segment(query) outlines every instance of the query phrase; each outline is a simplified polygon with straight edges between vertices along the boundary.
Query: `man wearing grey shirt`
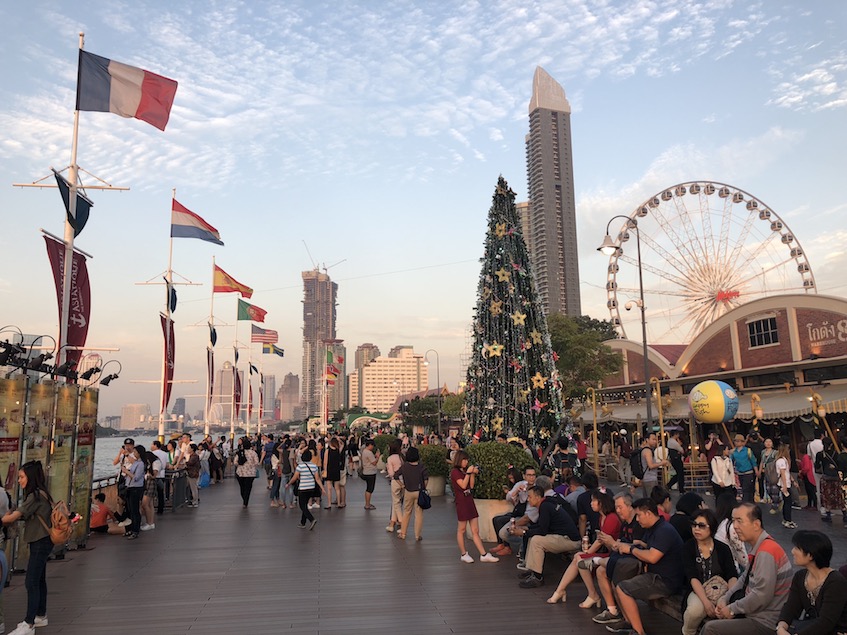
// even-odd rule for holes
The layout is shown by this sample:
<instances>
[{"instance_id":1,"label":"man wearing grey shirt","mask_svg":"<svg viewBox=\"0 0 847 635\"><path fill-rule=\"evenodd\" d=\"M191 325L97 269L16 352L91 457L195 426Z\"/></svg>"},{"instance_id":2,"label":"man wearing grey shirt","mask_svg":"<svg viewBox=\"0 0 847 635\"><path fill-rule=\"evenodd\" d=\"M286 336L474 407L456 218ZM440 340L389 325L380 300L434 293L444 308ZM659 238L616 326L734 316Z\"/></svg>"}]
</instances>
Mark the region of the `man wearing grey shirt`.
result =
<instances>
[{"instance_id":1,"label":"man wearing grey shirt","mask_svg":"<svg viewBox=\"0 0 847 635\"><path fill-rule=\"evenodd\" d=\"M676 474L670 480L667 485L667 489L670 490L674 484L678 484L678 490L680 494L685 493L685 471L683 460L685 455L685 451L681 443L681 432L675 429L671 434L667 442L667 446L669 453L668 459Z\"/></svg>"}]
</instances>

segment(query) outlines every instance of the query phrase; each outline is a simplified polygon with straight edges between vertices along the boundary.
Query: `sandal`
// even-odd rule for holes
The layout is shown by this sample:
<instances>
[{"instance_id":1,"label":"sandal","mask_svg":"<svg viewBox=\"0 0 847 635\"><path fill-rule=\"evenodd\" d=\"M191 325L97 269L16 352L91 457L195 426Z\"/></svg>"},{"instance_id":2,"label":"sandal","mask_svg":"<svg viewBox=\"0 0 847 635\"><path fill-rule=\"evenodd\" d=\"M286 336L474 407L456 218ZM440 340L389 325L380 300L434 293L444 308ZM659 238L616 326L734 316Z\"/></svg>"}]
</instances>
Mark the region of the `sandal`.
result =
<instances>
[{"instance_id":1,"label":"sandal","mask_svg":"<svg viewBox=\"0 0 847 635\"><path fill-rule=\"evenodd\" d=\"M372 505L367 505L363 507L365 508L363 509L368 510L372 510L376 509L376 507Z\"/></svg>"}]
</instances>

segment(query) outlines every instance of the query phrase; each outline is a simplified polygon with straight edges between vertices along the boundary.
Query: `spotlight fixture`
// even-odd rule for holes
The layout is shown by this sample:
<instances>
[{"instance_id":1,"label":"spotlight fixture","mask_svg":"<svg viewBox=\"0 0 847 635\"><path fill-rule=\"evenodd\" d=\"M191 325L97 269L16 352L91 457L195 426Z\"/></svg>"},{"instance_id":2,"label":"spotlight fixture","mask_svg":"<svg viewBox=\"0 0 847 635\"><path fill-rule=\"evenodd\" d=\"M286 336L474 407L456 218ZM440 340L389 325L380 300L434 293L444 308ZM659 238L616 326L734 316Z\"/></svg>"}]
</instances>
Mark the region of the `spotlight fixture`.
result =
<instances>
[{"instance_id":1,"label":"spotlight fixture","mask_svg":"<svg viewBox=\"0 0 847 635\"><path fill-rule=\"evenodd\" d=\"M55 368L54 373L55 375L60 376L70 377L77 363L73 361L67 361Z\"/></svg>"},{"instance_id":2,"label":"spotlight fixture","mask_svg":"<svg viewBox=\"0 0 847 635\"><path fill-rule=\"evenodd\" d=\"M101 372L101 368L95 366L85 371L80 375L80 379L88 381L97 373Z\"/></svg>"},{"instance_id":3,"label":"spotlight fixture","mask_svg":"<svg viewBox=\"0 0 847 635\"><path fill-rule=\"evenodd\" d=\"M27 365L27 369L36 371L40 370L42 366L45 362L53 357L52 353L42 353L37 356L31 359Z\"/></svg>"},{"instance_id":4,"label":"spotlight fixture","mask_svg":"<svg viewBox=\"0 0 847 635\"><path fill-rule=\"evenodd\" d=\"M119 378L118 374L110 374L112 375L108 375L99 381L100 385L107 386L111 383L112 380L117 379Z\"/></svg>"}]
</instances>

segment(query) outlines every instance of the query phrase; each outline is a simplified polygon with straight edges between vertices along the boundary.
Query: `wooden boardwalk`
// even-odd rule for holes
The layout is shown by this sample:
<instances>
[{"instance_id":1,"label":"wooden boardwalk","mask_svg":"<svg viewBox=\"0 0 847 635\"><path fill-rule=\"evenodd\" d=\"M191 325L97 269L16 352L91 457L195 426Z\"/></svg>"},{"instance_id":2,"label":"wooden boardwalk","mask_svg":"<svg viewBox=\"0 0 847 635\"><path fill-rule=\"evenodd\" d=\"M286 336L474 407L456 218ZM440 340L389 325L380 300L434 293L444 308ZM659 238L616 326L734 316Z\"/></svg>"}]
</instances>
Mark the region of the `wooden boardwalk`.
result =
<instances>
[{"instance_id":1,"label":"wooden boardwalk","mask_svg":"<svg viewBox=\"0 0 847 635\"><path fill-rule=\"evenodd\" d=\"M300 634L463 633L566 633L605 634L606 630L590 621L595 612L576 606L585 596L581 583L572 584L569 604L545 604L564 568L560 558L548 557L547 586L532 590L519 589L515 557L503 558L498 564L461 564L455 540L456 516L449 497L434 498L433 508L425 512L423 542L402 541L385 531L389 510L387 481L379 479L374 499L376 511L363 510L363 483L355 477L348 482L348 507L313 511L319 522L314 531L298 529L299 510L270 509L264 479L256 480L250 507L244 510L234 479L201 491L201 507L164 513L153 529L134 541L107 535L92 535L86 550L69 552L64 560L48 563L48 626L38 634L228 633L241 635L288 632ZM2 594L7 633L24 617L26 598L23 575L16 575ZM677 634L681 625L651 610L646 620L647 633Z\"/></svg>"}]
</instances>

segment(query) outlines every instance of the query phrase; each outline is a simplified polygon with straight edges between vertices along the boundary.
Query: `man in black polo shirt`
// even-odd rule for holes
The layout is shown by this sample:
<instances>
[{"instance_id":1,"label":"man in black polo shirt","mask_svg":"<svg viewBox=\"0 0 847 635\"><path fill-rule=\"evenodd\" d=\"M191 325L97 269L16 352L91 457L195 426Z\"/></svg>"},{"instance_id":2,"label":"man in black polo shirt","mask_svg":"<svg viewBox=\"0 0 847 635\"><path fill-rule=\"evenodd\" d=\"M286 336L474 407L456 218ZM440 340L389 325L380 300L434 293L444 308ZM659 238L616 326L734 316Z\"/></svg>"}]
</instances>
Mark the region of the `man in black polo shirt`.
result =
<instances>
[{"instance_id":1,"label":"man in black polo shirt","mask_svg":"<svg viewBox=\"0 0 847 635\"><path fill-rule=\"evenodd\" d=\"M630 635L644 635L644 630L636 600L647 601L671 596L683 588L685 582L681 554L683 544L678 532L659 515L656 503L650 499L644 498L635 501L636 519L645 531L642 539L629 544L618 543L615 547L618 552L635 557L638 562L646 564L646 572L617 584L617 598L623 616L628 622L616 625L607 625L607 631L618 633L626 633Z\"/></svg>"},{"instance_id":2,"label":"man in black polo shirt","mask_svg":"<svg viewBox=\"0 0 847 635\"><path fill-rule=\"evenodd\" d=\"M569 513L564 509L565 501L551 490L545 495L544 489L536 485L528 491L528 506L538 506L539 514L537 523L532 524L526 533L528 537L525 562L526 577L519 583L522 588L535 588L543 585L543 568L545 553L577 552L581 547L579 532Z\"/></svg>"}]
</instances>

